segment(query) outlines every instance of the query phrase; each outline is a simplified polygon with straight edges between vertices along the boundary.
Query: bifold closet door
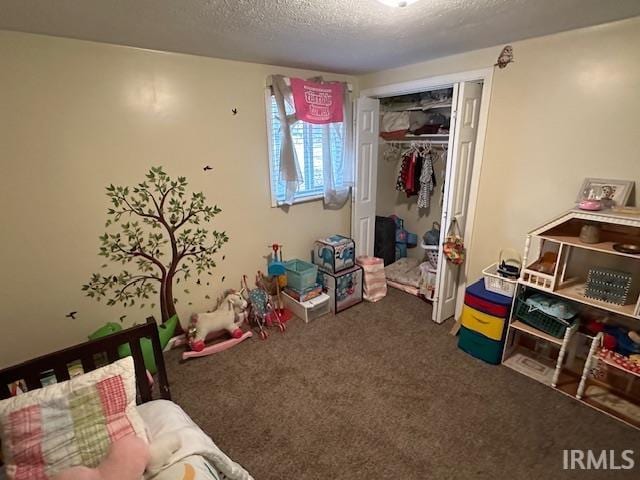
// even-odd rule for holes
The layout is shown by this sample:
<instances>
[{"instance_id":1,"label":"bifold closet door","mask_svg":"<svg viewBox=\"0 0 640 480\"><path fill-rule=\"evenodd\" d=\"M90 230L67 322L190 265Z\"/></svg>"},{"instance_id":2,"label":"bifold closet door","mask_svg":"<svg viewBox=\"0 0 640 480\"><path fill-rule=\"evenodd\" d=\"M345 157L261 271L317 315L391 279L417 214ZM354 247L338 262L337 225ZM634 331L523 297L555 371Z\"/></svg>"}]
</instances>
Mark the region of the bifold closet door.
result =
<instances>
[{"instance_id":1,"label":"bifold closet door","mask_svg":"<svg viewBox=\"0 0 640 480\"><path fill-rule=\"evenodd\" d=\"M373 255L374 247L377 178L378 170L378 143L379 121L379 100L368 97L361 97L357 100L356 131L355 140L356 144L355 169L356 176L352 198L352 228L351 234L355 243L357 255Z\"/></svg>"},{"instance_id":2,"label":"bifold closet door","mask_svg":"<svg viewBox=\"0 0 640 480\"><path fill-rule=\"evenodd\" d=\"M458 232L464 237L476 145L482 90L482 84L470 82L463 82L454 87L454 100L452 126L453 137L450 142L448 154L442 220L441 245L453 221L457 223ZM439 324L455 315L458 285L458 278L463 266L456 266L447 261L442 253L439 257L437 286L432 319Z\"/></svg>"}]
</instances>

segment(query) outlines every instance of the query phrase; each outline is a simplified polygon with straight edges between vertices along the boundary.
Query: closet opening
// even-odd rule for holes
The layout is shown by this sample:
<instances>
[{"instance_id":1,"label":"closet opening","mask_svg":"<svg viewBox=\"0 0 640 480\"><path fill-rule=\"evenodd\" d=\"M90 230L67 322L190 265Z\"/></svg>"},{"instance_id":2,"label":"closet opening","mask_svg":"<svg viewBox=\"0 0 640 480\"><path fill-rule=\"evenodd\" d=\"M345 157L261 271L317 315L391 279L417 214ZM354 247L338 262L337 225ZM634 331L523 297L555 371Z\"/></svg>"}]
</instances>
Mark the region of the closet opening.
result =
<instances>
[{"instance_id":1,"label":"closet opening","mask_svg":"<svg viewBox=\"0 0 640 480\"><path fill-rule=\"evenodd\" d=\"M384 260L388 286L422 298L427 301L425 311L435 322L440 323L455 315L457 304L461 304L466 281L466 264L456 265L446 259L441 248L448 233L456 233L466 242L471 239L469 228L473 214L487 109L482 106L488 104L487 71L481 76L473 80L443 83L424 81L425 87L401 85L385 87L379 91L363 91L358 101L356 121L356 185L354 189L352 216L352 232L358 255L374 255Z\"/></svg>"}]
</instances>

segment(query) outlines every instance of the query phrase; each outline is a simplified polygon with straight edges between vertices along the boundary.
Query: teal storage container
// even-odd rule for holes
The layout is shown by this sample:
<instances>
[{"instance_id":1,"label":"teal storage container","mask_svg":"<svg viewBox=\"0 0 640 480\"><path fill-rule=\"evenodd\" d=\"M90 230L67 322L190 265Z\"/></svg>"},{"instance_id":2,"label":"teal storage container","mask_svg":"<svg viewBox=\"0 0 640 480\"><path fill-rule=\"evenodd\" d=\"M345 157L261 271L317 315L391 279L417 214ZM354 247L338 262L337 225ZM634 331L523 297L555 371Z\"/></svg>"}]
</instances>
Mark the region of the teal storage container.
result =
<instances>
[{"instance_id":1,"label":"teal storage container","mask_svg":"<svg viewBox=\"0 0 640 480\"><path fill-rule=\"evenodd\" d=\"M307 289L315 285L319 266L297 259L284 262L287 278L287 286L301 293Z\"/></svg>"},{"instance_id":2,"label":"teal storage container","mask_svg":"<svg viewBox=\"0 0 640 480\"><path fill-rule=\"evenodd\" d=\"M475 357L488 363L497 365L501 363L502 352L504 343L500 341L493 340L481 334L471 330L461 325L459 333L459 338L458 345L460 349Z\"/></svg>"}]
</instances>

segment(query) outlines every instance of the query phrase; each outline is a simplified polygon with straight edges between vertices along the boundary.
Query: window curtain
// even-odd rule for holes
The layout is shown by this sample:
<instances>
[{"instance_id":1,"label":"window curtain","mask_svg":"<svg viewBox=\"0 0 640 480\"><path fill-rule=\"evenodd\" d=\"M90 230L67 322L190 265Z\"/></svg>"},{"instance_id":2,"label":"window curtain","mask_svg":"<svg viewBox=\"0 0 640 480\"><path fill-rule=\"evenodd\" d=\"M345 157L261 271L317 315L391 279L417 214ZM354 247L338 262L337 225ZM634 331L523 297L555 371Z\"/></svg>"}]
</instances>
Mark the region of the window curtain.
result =
<instances>
[{"instance_id":1,"label":"window curtain","mask_svg":"<svg viewBox=\"0 0 640 480\"><path fill-rule=\"evenodd\" d=\"M290 87L287 84L283 75L274 75L272 78L272 89L276 102L280 124L281 132L281 143L279 169L279 180L285 185L285 198L283 204L292 206L294 197L299 185L303 180L301 171L292 138L290 126L297 121L295 114L287 114L287 111L295 112L293 98Z\"/></svg>"},{"instance_id":2,"label":"window curtain","mask_svg":"<svg viewBox=\"0 0 640 480\"><path fill-rule=\"evenodd\" d=\"M344 205L349 196L354 181L353 156L353 112L351 98L347 84L343 83L343 95L344 101L343 110L343 129L338 128L338 123L323 124L323 170L324 204L326 208L338 209ZM272 89L275 97L281 128L281 142L279 178L285 187L285 194L284 205L292 205L299 185L303 180L302 174L291 134L291 125L298 121L295 115L287 112L296 112L290 87L284 76L275 74L272 78ZM330 140L332 136L340 138L342 144L340 149L332 148ZM313 77L314 82L322 82L322 77Z\"/></svg>"}]
</instances>

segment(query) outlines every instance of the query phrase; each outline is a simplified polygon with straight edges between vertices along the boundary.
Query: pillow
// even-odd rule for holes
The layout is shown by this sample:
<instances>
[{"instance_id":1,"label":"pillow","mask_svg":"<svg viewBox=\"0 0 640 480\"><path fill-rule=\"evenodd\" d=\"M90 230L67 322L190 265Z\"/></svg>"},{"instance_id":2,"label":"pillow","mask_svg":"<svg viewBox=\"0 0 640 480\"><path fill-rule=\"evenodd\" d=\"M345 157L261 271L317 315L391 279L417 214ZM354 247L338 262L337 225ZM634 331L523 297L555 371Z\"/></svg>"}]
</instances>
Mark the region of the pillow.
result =
<instances>
[{"instance_id":1,"label":"pillow","mask_svg":"<svg viewBox=\"0 0 640 480\"><path fill-rule=\"evenodd\" d=\"M128 357L70 380L41 388L0 402L0 435L8 480L44 480L69 467L80 465L96 467L105 457L112 442L133 433L147 442L144 424L136 409L136 393L134 363L132 357Z\"/></svg>"}]
</instances>

